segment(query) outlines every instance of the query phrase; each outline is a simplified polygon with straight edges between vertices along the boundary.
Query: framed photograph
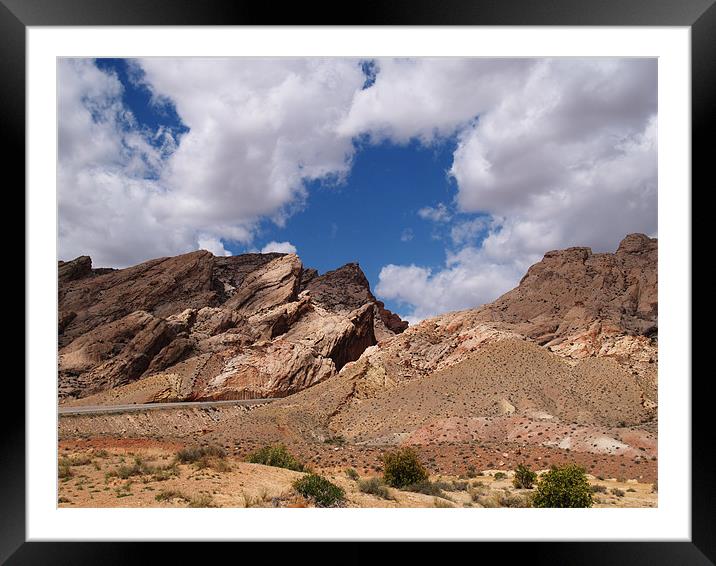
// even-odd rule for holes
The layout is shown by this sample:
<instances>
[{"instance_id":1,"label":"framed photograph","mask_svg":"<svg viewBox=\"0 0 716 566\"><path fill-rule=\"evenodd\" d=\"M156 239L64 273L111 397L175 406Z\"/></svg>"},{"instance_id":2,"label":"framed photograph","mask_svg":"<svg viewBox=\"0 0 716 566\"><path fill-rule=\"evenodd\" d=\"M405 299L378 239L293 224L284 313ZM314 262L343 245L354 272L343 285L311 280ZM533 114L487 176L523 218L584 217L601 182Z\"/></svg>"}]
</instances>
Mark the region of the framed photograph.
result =
<instances>
[{"instance_id":1,"label":"framed photograph","mask_svg":"<svg viewBox=\"0 0 716 566\"><path fill-rule=\"evenodd\" d=\"M631 564L711 564L716 560L713 469L706 447L714 445L704 383L691 378L691 187L705 166L716 66L713 55L716 9L710 0L656 4L644 1L587 3L383 3L350 20L304 6L281 11L226 4L0 0L3 130L10 141L6 167L26 189L26 382L8 379L8 399L24 399L24 411L5 414L0 558L8 564L126 562L146 556L146 542L350 542L356 562L371 558L377 542L485 542L540 563ZM162 544L164 559L202 557L206 551Z\"/></svg>"}]
</instances>

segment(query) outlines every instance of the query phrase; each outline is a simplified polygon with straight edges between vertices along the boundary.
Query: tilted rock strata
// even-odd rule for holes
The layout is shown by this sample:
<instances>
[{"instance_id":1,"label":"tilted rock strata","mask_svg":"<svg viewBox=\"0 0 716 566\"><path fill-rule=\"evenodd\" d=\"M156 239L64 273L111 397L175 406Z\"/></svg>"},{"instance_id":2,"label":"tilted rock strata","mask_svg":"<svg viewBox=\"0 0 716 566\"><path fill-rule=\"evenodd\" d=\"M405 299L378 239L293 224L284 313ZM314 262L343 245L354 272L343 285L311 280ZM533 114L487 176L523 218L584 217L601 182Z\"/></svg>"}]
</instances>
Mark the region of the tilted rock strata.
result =
<instances>
[{"instance_id":1,"label":"tilted rock strata","mask_svg":"<svg viewBox=\"0 0 716 566\"><path fill-rule=\"evenodd\" d=\"M341 293L330 288L343 282L342 277L320 277L315 270L305 270L295 254L249 254L231 257L215 257L204 250L170 258L161 258L122 270L93 270L88 256L59 264L59 388L61 397L83 397L164 372L178 384L170 396L177 399L269 397L287 395L332 376L376 341L375 334L379 324L381 335L393 336L378 316L385 309L370 293L369 284L356 264L347 266L342 272L352 274L351 294L341 301ZM308 271L308 281L320 279L315 298L302 276ZM392 312L384 315L397 328ZM196 356L197 364L185 363Z\"/></svg>"},{"instance_id":2,"label":"tilted rock strata","mask_svg":"<svg viewBox=\"0 0 716 566\"><path fill-rule=\"evenodd\" d=\"M379 341L398 333L402 332L408 327L408 323L395 314L386 309L383 302L377 300L370 290L369 282L357 263L349 263L336 270L328 272L320 276L312 272L307 279L303 281L302 288L309 291L314 300L330 310L335 310L339 312L347 312L353 310L366 303L374 303L375 317L374 315L376 337Z\"/></svg>"},{"instance_id":3,"label":"tilted rock strata","mask_svg":"<svg viewBox=\"0 0 716 566\"><path fill-rule=\"evenodd\" d=\"M378 348L367 351L357 363L345 368L344 372L363 372L372 375L385 375L391 383L423 378L460 362L487 344L506 339L518 339L536 342L573 364L590 357L607 357L615 359L639 382L650 401L656 402L656 374L658 365L657 284L657 240L633 233L624 239L615 253L593 254L589 248L572 248L547 253L543 260L532 266L516 288L491 303L480 308L444 314L418 323L400 334L380 342Z\"/></svg>"}]
</instances>

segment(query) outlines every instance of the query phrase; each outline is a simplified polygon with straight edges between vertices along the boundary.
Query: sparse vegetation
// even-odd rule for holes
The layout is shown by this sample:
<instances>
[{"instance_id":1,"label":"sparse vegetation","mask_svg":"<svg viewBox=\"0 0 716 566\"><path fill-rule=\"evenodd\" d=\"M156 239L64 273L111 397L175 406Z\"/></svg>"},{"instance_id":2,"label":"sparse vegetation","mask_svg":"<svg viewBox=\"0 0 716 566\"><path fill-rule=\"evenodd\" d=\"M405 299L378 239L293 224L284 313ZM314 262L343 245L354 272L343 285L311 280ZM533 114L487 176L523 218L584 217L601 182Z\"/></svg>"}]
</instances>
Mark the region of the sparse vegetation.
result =
<instances>
[{"instance_id":1,"label":"sparse vegetation","mask_svg":"<svg viewBox=\"0 0 716 566\"><path fill-rule=\"evenodd\" d=\"M350 479L354 481L358 481L360 478L360 476L357 471L353 468L350 468L346 470L346 476Z\"/></svg>"},{"instance_id":2,"label":"sparse vegetation","mask_svg":"<svg viewBox=\"0 0 716 566\"><path fill-rule=\"evenodd\" d=\"M513 480L513 487L520 489L532 489L534 484L537 479L537 474L528 467L522 464L517 466Z\"/></svg>"},{"instance_id":3,"label":"sparse vegetation","mask_svg":"<svg viewBox=\"0 0 716 566\"><path fill-rule=\"evenodd\" d=\"M73 470L71 469L70 465L60 462L58 469L58 479L67 479L71 478L74 474Z\"/></svg>"},{"instance_id":4,"label":"sparse vegetation","mask_svg":"<svg viewBox=\"0 0 716 566\"><path fill-rule=\"evenodd\" d=\"M188 504L188 507L195 508L212 508L217 506L210 495L206 494L200 494L192 498L191 498Z\"/></svg>"},{"instance_id":5,"label":"sparse vegetation","mask_svg":"<svg viewBox=\"0 0 716 566\"><path fill-rule=\"evenodd\" d=\"M593 503L592 492L584 469L575 465L567 465L560 468L555 466L540 478L537 485L537 489L533 501L534 507L549 508L576 508L591 507Z\"/></svg>"},{"instance_id":6,"label":"sparse vegetation","mask_svg":"<svg viewBox=\"0 0 716 566\"><path fill-rule=\"evenodd\" d=\"M625 492L622 490L618 488L612 488L610 491L610 493L620 498L625 496Z\"/></svg>"},{"instance_id":7,"label":"sparse vegetation","mask_svg":"<svg viewBox=\"0 0 716 566\"><path fill-rule=\"evenodd\" d=\"M92 457L89 455L83 454L81 455L77 455L70 457L64 457L59 459L60 466L80 466L87 465L92 463Z\"/></svg>"},{"instance_id":8,"label":"sparse vegetation","mask_svg":"<svg viewBox=\"0 0 716 566\"><path fill-rule=\"evenodd\" d=\"M443 490L446 485L450 485L443 482L432 482L428 480L417 482L404 487L403 490L439 497L448 498Z\"/></svg>"},{"instance_id":9,"label":"sparse vegetation","mask_svg":"<svg viewBox=\"0 0 716 566\"><path fill-rule=\"evenodd\" d=\"M503 472L498 471L493 476L495 480L501 480L506 478L508 476Z\"/></svg>"},{"instance_id":10,"label":"sparse vegetation","mask_svg":"<svg viewBox=\"0 0 716 566\"><path fill-rule=\"evenodd\" d=\"M181 492L176 490L164 490L159 493L155 495L155 500L160 502L165 501L169 501L173 499L180 499L186 501L191 500L185 495Z\"/></svg>"},{"instance_id":11,"label":"sparse vegetation","mask_svg":"<svg viewBox=\"0 0 716 566\"><path fill-rule=\"evenodd\" d=\"M261 464L271 466L297 471L304 471L305 467L293 456L283 444L267 446L251 454L248 458L248 462L257 464Z\"/></svg>"},{"instance_id":12,"label":"sparse vegetation","mask_svg":"<svg viewBox=\"0 0 716 566\"><path fill-rule=\"evenodd\" d=\"M200 469L209 467L222 468L217 471L226 471L231 468L223 461L226 456L226 452L224 448L214 445L208 445L206 446L196 446L184 448L177 453L176 460L180 463L185 464L194 463Z\"/></svg>"},{"instance_id":13,"label":"sparse vegetation","mask_svg":"<svg viewBox=\"0 0 716 566\"><path fill-rule=\"evenodd\" d=\"M116 477L125 480L131 477L152 474L155 470L154 468L146 464L144 460L140 456L135 456L133 465L121 464L116 470L105 473L105 478Z\"/></svg>"},{"instance_id":14,"label":"sparse vegetation","mask_svg":"<svg viewBox=\"0 0 716 566\"><path fill-rule=\"evenodd\" d=\"M512 493L506 490L504 492L498 493L496 495L497 502L499 507L518 508L531 507L532 505L531 497Z\"/></svg>"},{"instance_id":15,"label":"sparse vegetation","mask_svg":"<svg viewBox=\"0 0 716 566\"><path fill-rule=\"evenodd\" d=\"M469 486L469 482L460 480L454 480L450 483L445 482L443 489L447 491L467 491Z\"/></svg>"},{"instance_id":16,"label":"sparse vegetation","mask_svg":"<svg viewBox=\"0 0 716 566\"><path fill-rule=\"evenodd\" d=\"M406 447L387 453L382 456L383 468L384 468L383 477L386 484L393 487L401 488L428 480L428 472L420 461L417 454L412 448Z\"/></svg>"},{"instance_id":17,"label":"sparse vegetation","mask_svg":"<svg viewBox=\"0 0 716 566\"><path fill-rule=\"evenodd\" d=\"M607 487L603 485L599 484L591 485L591 489L592 493L607 493Z\"/></svg>"},{"instance_id":18,"label":"sparse vegetation","mask_svg":"<svg viewBox=\"0 0 716 566\"><path fill-rule=\"evenodd\" d=\"M358 481L358 488L360 492L378 496L379 497L388 500L392 498L388 489L380 478L375 477Z\"/></svg>"},{"instance_id":19,"label":"sparse vegetation","mask_svg":"<svg viewBox=\"0 0 716 566\"><path fill-rule=\"evenodd\" d=\"M293 482L294 489L301 495L311 500L319 507L333 507L338 506L345 501L345 491L325 478L316 474L309 474Z\"/></svg>"},{"instance_id":20,"label":"sparse vegetation","mask_svg":"<svg viewBox=\"0 0 716 566\"><path fill-rule=\"evenodd\" d=\"M153 468L152 479L154 481L165 481L175 476L179 476L179 470L175 461L171 465L163 467L159 467Z\"/></svg>"}]
</instances>

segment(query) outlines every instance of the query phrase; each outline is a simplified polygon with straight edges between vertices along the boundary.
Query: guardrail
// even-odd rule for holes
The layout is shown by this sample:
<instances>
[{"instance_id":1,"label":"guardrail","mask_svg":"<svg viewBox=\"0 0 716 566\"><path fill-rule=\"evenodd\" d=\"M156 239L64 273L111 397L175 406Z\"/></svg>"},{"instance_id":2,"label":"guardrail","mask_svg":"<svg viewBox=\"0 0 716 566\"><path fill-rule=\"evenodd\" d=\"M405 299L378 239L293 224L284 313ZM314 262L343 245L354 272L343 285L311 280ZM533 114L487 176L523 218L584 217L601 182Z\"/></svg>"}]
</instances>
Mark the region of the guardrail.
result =
<instances>
[{"instance_id":1,"label":"guardrail","mask_svg":"<svg viewBox=\"0 0 716 566\"><path fill-rule=\"evenodd\" d=\"M278 399L276 398L260 398L258 399L183 402L153 403L107 406L76 406L64 407L60 406L58 409L59 416L71 416L91 414L105 414L131 412L137 412L155 410L165 410L189 408L206 408L226 406L246 406L266 404Z\"/></svg>"}]
</instances>

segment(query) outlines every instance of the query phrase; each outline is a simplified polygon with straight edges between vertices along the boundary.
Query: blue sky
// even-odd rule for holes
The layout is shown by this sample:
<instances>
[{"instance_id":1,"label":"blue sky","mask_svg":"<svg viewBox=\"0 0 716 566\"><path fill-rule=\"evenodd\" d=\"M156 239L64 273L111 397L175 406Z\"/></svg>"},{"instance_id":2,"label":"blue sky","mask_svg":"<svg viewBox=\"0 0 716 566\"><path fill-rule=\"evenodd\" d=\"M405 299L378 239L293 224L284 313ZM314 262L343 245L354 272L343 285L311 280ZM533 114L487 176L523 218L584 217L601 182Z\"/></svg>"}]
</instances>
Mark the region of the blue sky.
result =
<instances>
[{"instance_id":1,"label":"blue sky","mask_svg":"<svg viewBox=\"0 0 716 566\"><path fill-rule=\"evenodd\" d=\"M374 290L378 282L380 270L386 265L400 263L418 264L438 271L445 261L445 245L450 242L449 227L446 223L435 223L420 217L419 211L453 201L456 193L456 182L448 175L456 145L455 135L439 139L427 147L414 140L400 145L386 141L376 144L354 140L356 151L348 177L339 184L332 180L316 180L306 184L308 195L301 207L281 226L269 220L262 221L252 244L247 246L227 241L225 248L234 255L259 250L271 242L290 242L296 249L305 265L323 273L350 262L358 262ZM99 59L94 62L101 71L116 75L123 85L122 100L141 127L152 132L164 127L174 134L178 142L189 129L181 120L173 104L166 102L160 105L153 103L151 90L132 78L138 72L122 59ZM366 76L364 88L373 84L375 71L373 61L363 61L361 67ZM405 302L386 299L388 307L399 311L405 308ZM156 147L162 145L156 139L150 138ZM465 218L480 216L465 214Z\"/></svg>"},{"instance_id":2,"label":"blue sky","mask_svg":"<svg viewBox=\"0 0 716 566\"><path fill-rule=\"evenodd\" d=\"M76 59L59 61L59 254L62 260L88 253L96 265L127 266L148 259L202 248L225 255L264 250L295 250L306 265L324 272L351 261L359 261L375 292L392 309L413 321L449 310L477 306L510 289L546 250L573 245L590 245L597 251L611 251L627 232L656 233L656 60L428 59L156 59Z\"/></svg>"}]
</instances>

